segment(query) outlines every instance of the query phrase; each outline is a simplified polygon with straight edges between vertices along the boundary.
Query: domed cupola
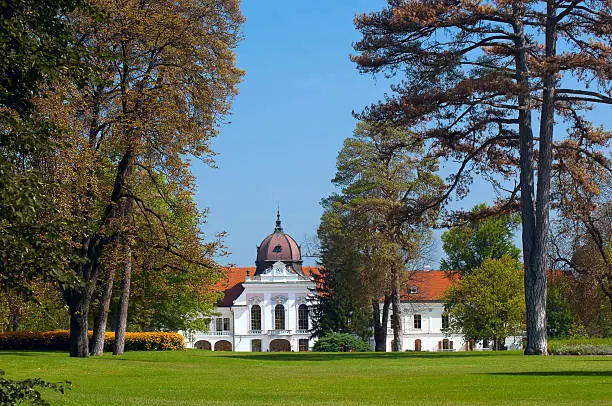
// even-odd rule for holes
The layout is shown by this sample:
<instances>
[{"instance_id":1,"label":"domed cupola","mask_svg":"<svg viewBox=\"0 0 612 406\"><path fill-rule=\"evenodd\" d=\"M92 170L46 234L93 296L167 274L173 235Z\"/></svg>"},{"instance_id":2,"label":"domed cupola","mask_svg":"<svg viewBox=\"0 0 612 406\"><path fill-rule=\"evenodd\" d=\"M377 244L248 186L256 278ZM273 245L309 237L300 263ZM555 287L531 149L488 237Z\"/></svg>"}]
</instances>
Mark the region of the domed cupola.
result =
<instances>
[{"instance_id":1,"label":"domed cupola","mask_svg":"<svg viewBox=\"0 0 612 406\"><path fill-rule=\"evenodd\" d=\"M303 275L301 254L300 248L294 239L283 231L280 218L280 213L277 212L276 226L273 233L267 236L257 248L256 270L255 275L259 275L269 268L275 263L279 261L283 262L286 266L294 271L299 275Z\"/></svg>"}]
</instances>

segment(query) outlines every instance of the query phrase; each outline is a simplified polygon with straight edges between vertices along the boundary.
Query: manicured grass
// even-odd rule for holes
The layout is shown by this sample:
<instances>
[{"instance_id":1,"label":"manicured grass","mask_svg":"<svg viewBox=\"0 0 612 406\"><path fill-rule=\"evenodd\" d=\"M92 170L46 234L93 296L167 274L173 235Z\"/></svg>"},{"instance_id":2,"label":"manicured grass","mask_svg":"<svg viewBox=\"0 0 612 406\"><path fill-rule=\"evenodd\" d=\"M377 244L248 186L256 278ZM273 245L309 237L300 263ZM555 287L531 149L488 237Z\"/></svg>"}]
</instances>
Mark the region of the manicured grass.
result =
<instances>
[{"instance_id":1,"label":"manicured grass","mask_svg":"<svg viewBox=\"0 0 612 406\"><path fill-rule=\"evenodd\" d=\"M191 350L176 352L131 352L119 357L108 356L86 359L72 359L60 352L0 351L0 369L6 370L8 378L40 377L50 381L71 380L74 387L64 395L45 392L45 396L53 404L82 405L234 405L244 404L281 405L295 404L310 405L470 404L589 404L612 404L612 358L603 356L566 356L526 357L517 352L483 353L405 353L399 354L349 353L221 353Z\"/></svg>"}]
</instances>

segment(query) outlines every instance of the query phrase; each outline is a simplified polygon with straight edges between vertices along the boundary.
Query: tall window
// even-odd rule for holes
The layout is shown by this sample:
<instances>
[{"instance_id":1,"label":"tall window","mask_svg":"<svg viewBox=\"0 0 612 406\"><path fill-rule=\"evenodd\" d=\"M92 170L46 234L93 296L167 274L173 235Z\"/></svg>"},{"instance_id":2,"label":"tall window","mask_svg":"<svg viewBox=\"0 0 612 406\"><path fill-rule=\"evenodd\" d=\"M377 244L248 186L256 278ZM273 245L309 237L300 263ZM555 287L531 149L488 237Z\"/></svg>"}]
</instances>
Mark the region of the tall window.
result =
<instances>
[{"instance_id":1,"label":"tall window","mask_svg":"<svg viewBox=\"0 0 612 406\"><path fill-rule=\"evenodd\" d=\"M216 318L216 331L229 331L230 329L230 319L228 318Z\"/></svg>"},{"instance_id":2,"label":"tall window","mask_svg":"<svg viewBox=\"0 0 612 406\"><path fill-rule=\"evenodd\" d=\"M253 305L251 308L251 330L261 330L261 307L258 305Z\"/></svg>"},{"instance_id":3,"label":"tall window","mask_svg":"<svg viewBox=\"0 0 612 406\"><path fill-rule=\"evenodd\" d=\"M308 323L309 315L309 310L307 306L308 305L302 304L298 307L298 329L301 330L308 330L309 326L309 321Z\"/></svg>"},{"instance_id":4,"label":"tall window","mask_svg":"<svg viewBox=\"0 0 612 406\"><path fill-rule=\"evenodd\" d=\"M275 307L275 329L278 330L285 330L285 309L283 305L278 303Z\"/></svg>"},{"instance_id":5,"label":"tall window","mask_svg":"<svg viewBox=\"0 0 612 406\"><path fill-rule=\"evenodd\" d=\"M449 316L447 314L443 314L442 317L442 328L445 329L449 327Z\"/></svg>"},{"instance_id":6,"label":"tall window","mask_svg":"<svg viewBox=\"0 0 612 406\"><path fill-rule=\"evenodd\" d=\"M413 327L416 329L421 329L421 315L419 314L415 314L414 316L413 323Z\"/></svg>"}]
</instances>

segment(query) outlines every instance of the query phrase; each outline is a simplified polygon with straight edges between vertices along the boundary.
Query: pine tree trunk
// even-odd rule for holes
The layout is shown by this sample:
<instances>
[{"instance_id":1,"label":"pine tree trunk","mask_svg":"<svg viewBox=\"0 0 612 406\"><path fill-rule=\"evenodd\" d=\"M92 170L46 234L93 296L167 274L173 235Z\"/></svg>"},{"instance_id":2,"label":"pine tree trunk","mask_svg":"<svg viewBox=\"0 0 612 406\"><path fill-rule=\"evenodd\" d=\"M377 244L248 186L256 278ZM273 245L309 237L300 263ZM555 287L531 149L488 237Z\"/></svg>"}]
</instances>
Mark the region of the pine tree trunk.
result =
<instances>
[{"instance_id":1,"label":"pine tree trunk","mask_svg":"<svg viewBox=\"0 0 612 406\"><path fill-rule=\"evenodd\" d=\"M403 336L401 320L402 313L401 309L400 294L400 275L397 271L393 273L392 302L392 318L391 322L393 330L393 345L392 352L401 352L403 347Z\"/></svg>"},{"instance_id":2,"label":"pine tree trunk","mask_svg":"<svg viewBox=\"0 0 612 406\"><path fill-rule=\"evenodd\" d=\"M538 213L542 212L543 204L545 204L546 219L536 215L536 201L534 195L534 141L531 116L531 102L528 78L529 74L525 50L526 42L522 22L524 10L515 10L516 16L514 29L515 33L517 84L525 90L518 96L519 139L522 233L526 314L527 346L525 350L525 355L538 354L546 354L546 315L545 311L546 289L545 267L544 263L545 245L548 229L548 202L539 199L548 198L549 186L542 190L538 189ZM546 174L546 162L540 161L538 175L539 179ZM546 221L545 227L541 227L544 220Z\"/></svg>"},{"instance_id":3,"label":"pine tree trunk","mask_svg":"<svg viewBox=\"0 0 612 406\"><path fill-rule=\"evenodd\" d=\"M121 355L124 353L125 339L130 291L131 276L132 260L131 249L127 240L124 244L124 259L123 276L121 288L121 293L119 307L117 327L115 333L113 355Z\"/></svg>"},{"instance_id":4,"label":"pine tree trunk","mask_svg":"<svg viewBox=\"0 0 612 406\"><path fill-rule=\"evenodd\" d=\"M107 267L107 273L106 275L104 289L99 308L94 321L94 326L91 347L91 355L95 356L99 356L103 355L104 347L104 340L112 296L114 277L114 269Z\"/></svg>"},{"instance_id":5,"label":"pine tree trunk","mask_svg":"<svg viewBox=\"0 0 612 406\"><path fill-rule=\"evenodd\" d=\"M373 308L373 326L374 330L375 350L377 352L386 352L387 327L387 323L390 304L390 299L388 295L385 295L383 306L382 315L380 309L380 304L377 300L372 302Z\"/></svg>"}]
</instances>

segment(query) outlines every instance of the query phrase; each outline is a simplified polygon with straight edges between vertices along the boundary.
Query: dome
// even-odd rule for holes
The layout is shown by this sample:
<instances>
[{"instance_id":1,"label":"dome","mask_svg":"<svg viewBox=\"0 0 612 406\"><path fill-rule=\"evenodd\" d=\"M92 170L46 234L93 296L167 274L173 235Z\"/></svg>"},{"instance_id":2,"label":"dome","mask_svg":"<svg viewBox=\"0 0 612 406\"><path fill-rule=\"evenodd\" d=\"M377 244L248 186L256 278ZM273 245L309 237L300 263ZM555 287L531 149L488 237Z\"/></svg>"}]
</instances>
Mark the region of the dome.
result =
<instances>
[{"instance_id":1,"label":"dome","mask_svg":"<svg viewBox=\"0 0 612 406\"><path fill-rule=\"evenodd\" d=\"M266 237L257 248L256 270L255 275L261 274L268 268L272 266L275 262L280 261L299 274L303 274L301 265L302 263L300 248L294 239L282 230L280 218L280 213L277 214L276 226L273 233Z\"/></svg>"}]
</instances>

